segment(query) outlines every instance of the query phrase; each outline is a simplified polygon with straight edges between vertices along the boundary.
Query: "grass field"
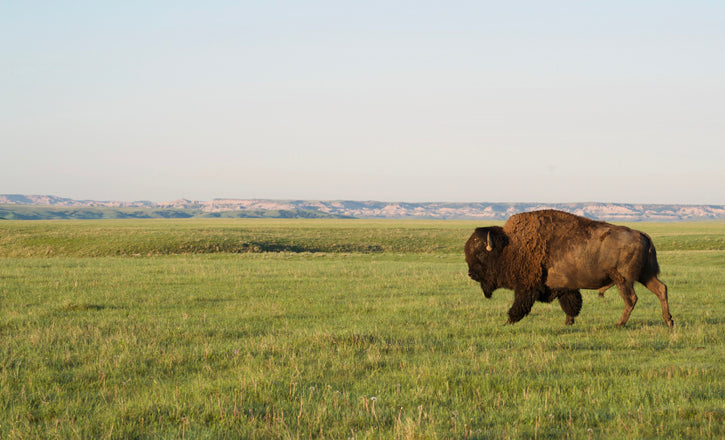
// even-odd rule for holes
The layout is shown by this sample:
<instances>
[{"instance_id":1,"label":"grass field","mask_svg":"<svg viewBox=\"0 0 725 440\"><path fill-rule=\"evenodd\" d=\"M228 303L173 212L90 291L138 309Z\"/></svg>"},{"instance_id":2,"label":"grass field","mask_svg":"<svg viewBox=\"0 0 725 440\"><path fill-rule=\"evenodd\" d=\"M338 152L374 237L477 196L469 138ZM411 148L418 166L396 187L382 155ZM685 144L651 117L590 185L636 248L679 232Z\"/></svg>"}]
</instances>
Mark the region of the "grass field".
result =
<instances>
[{"instance_id":1,"label":"grass field","mask_svg":"<svg viewBox=\"0 0 725 440\"><path fill-rule=\"evenodd\" d=\"M657 248L664 282L668 284L675 330L666 328L655 296L639 285L639 301L625 329L616 326L624 305L615 288L599 299L595 291L584 291L584 307L574 326L564 326L565 315L556 304L536 304L531 314L515 326L503 326L513 293L499 289L489 301L468 277L461 247L477 223L453 221L272 220L196 220L0 221L0 439L55 438L445 439L552 438L592 439L641 438L725 438L725 223L634 224L652 236Z\"/></svg>"}]
</instances>

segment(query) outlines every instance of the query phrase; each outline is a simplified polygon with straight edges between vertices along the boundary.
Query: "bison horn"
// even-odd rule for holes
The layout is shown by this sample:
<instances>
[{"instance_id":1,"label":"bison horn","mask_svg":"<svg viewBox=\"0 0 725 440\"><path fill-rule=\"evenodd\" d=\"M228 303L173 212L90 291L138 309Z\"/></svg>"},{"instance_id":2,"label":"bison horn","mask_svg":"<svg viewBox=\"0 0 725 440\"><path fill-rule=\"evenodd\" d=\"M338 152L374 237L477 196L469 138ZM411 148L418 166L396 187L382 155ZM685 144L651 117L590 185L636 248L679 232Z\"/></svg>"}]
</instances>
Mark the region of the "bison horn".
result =
<instances>
[{"instance_id":1,"label":"bison horn","mask_svg":"<svg viewBox=\"0 0 725 440\"><path fill-rule=\"evenodd\" d=\"M490 230L487 235L487 241L486 250L488 251L492 251L493 249L493 243L491 239L491 235Z\"/></svg>"}]
</instances>

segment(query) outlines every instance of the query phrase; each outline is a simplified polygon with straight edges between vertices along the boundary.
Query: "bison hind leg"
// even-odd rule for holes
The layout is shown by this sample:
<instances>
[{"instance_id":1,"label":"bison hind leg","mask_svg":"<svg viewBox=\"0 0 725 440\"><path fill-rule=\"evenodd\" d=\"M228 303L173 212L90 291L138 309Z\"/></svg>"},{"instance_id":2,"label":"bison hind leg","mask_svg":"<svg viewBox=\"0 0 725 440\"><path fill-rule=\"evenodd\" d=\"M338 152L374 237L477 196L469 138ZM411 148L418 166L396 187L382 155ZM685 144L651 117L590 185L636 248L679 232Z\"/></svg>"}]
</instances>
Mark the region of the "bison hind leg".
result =
<instances>
[{"instance_id":1,"label":"bison hind leg","mask_svg":"<svg viewBox=\"0 0 725 440\"><path fill-rule=\"evenodd\" d=\"M579 315L583 304L582 296L579 290L572 289L572 290L566 289L568 290L561 290L558 297L559 302L562 309L567 314L566 324L571 326L574 322L574 318Z\"/></svg>"},{"instance_id":2,"label":"bison hind leg","mask_svg":"<svg viewBox=\"0 0 725 440\"><path fill-rule=\"evenodd\" d=\"M663 283L655 276L651 276L649 279L645 278L640 281L651 291L657 296L660 301L662 310L662 316L668 327L672 328L674 324L672 317L669 310L668 297L668 291L667 286Z\"/></svg>"},{"instance_id":3,"label":"bison hind leg","mask_svg":"<svg viewBox=\"0 0 725 440\"><path fill-rule=\"evenodd\" d=\"M613 286L614 286L614 283L610 283L598 289L598 295L601 299L602 298L604 297L604 293Z\"/></svg>"}]
</instances>

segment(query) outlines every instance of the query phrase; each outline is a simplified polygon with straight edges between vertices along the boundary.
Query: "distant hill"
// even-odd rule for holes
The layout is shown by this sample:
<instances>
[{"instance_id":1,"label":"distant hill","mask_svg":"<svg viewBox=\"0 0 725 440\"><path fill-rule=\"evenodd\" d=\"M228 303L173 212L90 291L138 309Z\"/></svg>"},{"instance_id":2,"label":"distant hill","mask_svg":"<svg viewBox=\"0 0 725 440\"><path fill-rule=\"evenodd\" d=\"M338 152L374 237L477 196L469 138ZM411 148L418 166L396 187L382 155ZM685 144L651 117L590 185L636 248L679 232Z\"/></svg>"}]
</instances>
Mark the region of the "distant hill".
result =
<instances>
[{"instance_id":1,"label":"distant hill","mask_svg":"<svg viewBox=\"0 0 725 440\"><path fill-rule=\"evenodd\" d=\"M666 221L725 220L725 205L675 205L653 204L592 203L566 203L558 204L536 203L455 203L437 202L415 203L367 201L320 201L298 200L234 199L217 199L210 201L196 201L184 199L168 202L136 201L132 202L77 200L46 195L0 195L0 219L65 219L124 218L192 218L215 217L244 218L344 218L453 219L504 220L518 212L542 209L557 209L596 219L611 221Z\"/></svg>"}]
</instances>

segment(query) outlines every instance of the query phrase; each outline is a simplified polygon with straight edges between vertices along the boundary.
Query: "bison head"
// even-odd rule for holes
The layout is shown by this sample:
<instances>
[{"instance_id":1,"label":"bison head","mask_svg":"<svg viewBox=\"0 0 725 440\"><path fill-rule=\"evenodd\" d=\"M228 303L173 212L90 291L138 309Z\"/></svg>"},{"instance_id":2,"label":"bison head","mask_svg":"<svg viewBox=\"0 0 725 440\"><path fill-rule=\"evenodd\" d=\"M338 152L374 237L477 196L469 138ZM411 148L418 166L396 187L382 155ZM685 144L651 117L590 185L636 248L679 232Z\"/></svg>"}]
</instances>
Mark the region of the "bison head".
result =
<instances>
[{"instance_id":1,"label":"bison head","mask_svg":"<svg viewBox=\"0 0 725 440\"><path fill-rule=\"evenodd\" d=\"M469 274L470 278L479 283L486 298L491 298L493 292L501 286L500 265L499 258L508 241L501 227L489 227L487 228L477 228L466 243L465 250L465 255L469 268Z\"/></svg>"}]
</instances>

